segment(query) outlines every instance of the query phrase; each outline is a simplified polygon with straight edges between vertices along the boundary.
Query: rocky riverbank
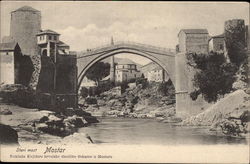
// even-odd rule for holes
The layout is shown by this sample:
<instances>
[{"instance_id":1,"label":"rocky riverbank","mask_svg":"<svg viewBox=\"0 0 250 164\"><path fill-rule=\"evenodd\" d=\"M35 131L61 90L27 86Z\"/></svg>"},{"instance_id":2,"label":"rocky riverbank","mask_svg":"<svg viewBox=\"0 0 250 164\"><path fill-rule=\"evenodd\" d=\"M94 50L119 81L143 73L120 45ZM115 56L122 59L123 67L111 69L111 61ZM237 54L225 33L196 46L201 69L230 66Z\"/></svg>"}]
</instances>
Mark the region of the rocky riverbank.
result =
<instances>
[{"instance_id":1,"label":"rocky riverbank","mask_svg":"<svg viewBox=\"0 0 250 164\"><path fill-rule=\"evenodd\" d=\"M195 116L188 118L181 123L181 125L198 126L210 126L210 130L215 131L220 131L226 135L235 136L246 136L249 134L250 130L250 95L245 93L243 90L238 90L236 91L231 93L227 95L223 98L218 101L210 107L203 112Z\"/></svg>"},{"instance_id":2,"label":"rocky riverbank","mask_svg":"<svg viewBox=\"0 0 250 164\"><path fill-rule=\"evenodd\" d=\"M55 144L58 143L64 144L69 143L68 140L72 140L71 145L75 139L78 143L88 143L92 141L88 135L82 134L77 133L78 128L84 127L90 124L99 122L96 117L85 111L81 108L74 108L61 109L60 112L54 112L47 110L41 110L37 109L37 101L36 92L32 88L17 84L12 85L4 85L0 87L0 115L1 131L4 131L6 133L1 133L0 138L1 144L8 143L8 138L10 142L18 140L18 144L29 143L49 144L51 143ZM18 135L14 135L15 132ZM76 139L81 138L83 139Z\"/></svg>"},{"instance_id":3,"label":"rocky riverbank","mask_svg":"<svg viewBox=\"0 0 250 164\"><path fill-rule=\"evenodd\" d=\"M0 113L1 118L0 122L3 130L11 131L7 129L11 129L12 132L16 131L17 136L13 136L12 134L8 133L2 133L1 138L1 144L7 143L4 139L13 137L14 140L18 140L19 145L32 143L35 144L62 144L66 145L70 142L72 144L76 142L82 144L91 143L90 137L86 134L80 133L82 134L77 133L77 129L80 127L88 126L89 124L98 122L98 120L90 114L83 111L79 113L80 109L78 109L78 114L72 114L71 116L61 115L55 113L50 111L42 110L35 109L25 108L11 104L7 104L1 103L0 107L1 111ZM16 138L18 135L18 139Z\"/></svg>"},{"instance_id":4,"label":"rocky riverbank","mask_svg":"<svg viewBox=\"0 0 250 164\"><path fill-rule=\"evenodd\" d=\"M173 118L175 114L175 101L172 95L162 95L159 90L160 83L156 83L149 85L149 84L145 87L141 84L135 85L132 87L127 88L125 92L121 94L116 94L118 93L111 90L103 93L98 96L93 97L89 97L80 100L80 103L86 111L91 113L95 116L108 117L118 117L141 118L155 118L159 120L163 120L171 122L175 120ZM170 91L175 93L172 90Z\"/></svg>"}]
</instances>

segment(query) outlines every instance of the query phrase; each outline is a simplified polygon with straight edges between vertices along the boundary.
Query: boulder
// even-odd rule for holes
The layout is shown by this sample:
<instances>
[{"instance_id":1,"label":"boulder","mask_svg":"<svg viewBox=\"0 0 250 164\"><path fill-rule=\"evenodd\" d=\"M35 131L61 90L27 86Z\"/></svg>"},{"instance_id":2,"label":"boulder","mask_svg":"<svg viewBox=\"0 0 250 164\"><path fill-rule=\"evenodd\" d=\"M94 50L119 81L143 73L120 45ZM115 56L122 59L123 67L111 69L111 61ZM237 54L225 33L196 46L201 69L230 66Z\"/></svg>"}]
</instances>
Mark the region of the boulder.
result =
<instances>
[{"instance_id":1,"label":"boulder","mask_svg":"<svg viewBox=\"0 0 250 164\"><path fill-rule=\"evenodd\" d=\"M17 131L12 128L10 127L12 126L1 124L0 125L0 144L18 144L18 135Z\"/></svg>"},{"instance_id":2,"label":"boulder","mask_svg":"<svg viewBox=\"0 0 250 164\"><path fill-rule=\"evenodd\" d=\"M94 142L89 135L82 133L75 133L73 134L68 136L63 138L62 144L63 143L76 144L80 145L78 144L90 144Z\"/></svg>"},{"instance_id":3,"label":"boulder","mask_svg":"<svg viewBox=\"0 0 250 164\"><path fill-rule=\"evenodd\" d=\"M6 108L2 110L1 108L0 115L11 115L12 113L9 109Z\"/></svg>"},{"instance_id":4,"label":"boulder","mask_svg":"<svg viewBox=\"0 0 250 164\"><path fill-rule=\"evenodd\" d=\"M69 124L73 124L74 126L74 127L78 128L86 126L88 123L86 120L81 117L74 115L72 116L67 118L63 120L63 122L67 127Z\"/></svg>"}]
</instances>

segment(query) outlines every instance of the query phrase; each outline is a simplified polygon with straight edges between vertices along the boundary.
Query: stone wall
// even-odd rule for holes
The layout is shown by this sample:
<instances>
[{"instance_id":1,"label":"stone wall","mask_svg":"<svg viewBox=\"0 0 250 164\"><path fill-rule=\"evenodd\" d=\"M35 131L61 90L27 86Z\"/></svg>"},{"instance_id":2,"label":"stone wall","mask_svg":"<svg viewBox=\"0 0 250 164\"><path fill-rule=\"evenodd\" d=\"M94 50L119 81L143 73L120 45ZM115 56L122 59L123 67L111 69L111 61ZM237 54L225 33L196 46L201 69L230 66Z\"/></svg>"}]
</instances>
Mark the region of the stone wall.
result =
<instances>
[{"instance_id":1,"label":"stone wall","mask_svg":"<svg viewBox=\"0 0 250 164\"><path fill-rule=\"evenodd\" d=\"M34 68L34 72L33 70L32 75L31 77L29 86L36 90L39 78L39 76L41 69L41 56L39 55L35 55L37 56L31 56L31 60L33 64Z\"/></svg>"},{"instance_id":2,"label":"stone wall","mask_svg":"<svg viewBox=\"0 0 250 164\"><path fill-rule=\"evenodd\" d=\"M46 107L49 109L54 111L59 110L63 110L64 108L71 107L76 107L77 105L77 96L76 92L77 84L77 75L76 56L72 55L57 55L57 62L58 63L54 64L50 57L43 56L41 62L41 69L37 88L37 92L39 96L39 108L43 108Z\"/></svg>"},{"instance_id":3,"label":"stone wall","mask_svg":"<svg viewBox=\"0 0 250 164\"><path fill-rule=\"evenodd\" d=\"M0 84L13 84L15 83L14 66L14 55L13 51L9 52L0 52Z\"/></svg>"}]
</instances>

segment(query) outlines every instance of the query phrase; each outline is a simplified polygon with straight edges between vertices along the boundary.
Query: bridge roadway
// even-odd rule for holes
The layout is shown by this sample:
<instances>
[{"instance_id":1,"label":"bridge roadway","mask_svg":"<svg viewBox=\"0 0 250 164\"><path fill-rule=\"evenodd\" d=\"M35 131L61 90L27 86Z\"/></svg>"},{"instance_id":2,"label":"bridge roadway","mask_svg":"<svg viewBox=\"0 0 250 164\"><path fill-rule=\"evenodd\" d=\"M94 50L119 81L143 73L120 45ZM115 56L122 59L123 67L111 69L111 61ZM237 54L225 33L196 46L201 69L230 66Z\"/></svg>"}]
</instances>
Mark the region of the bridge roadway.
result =
<instances>
[{"instance_id":1,"label":"bridge roadway","mask_svg":"<svg viewBox=\"0 0 250 164\"><path fill-rule=\"evenodd\" d=\"M123 42L119 41L121 42L116 42L116 43L112 45L110 44L104 45L100 47L97 47L93 49L89 49L89 51L81 52L80 55L77 56L77 60L78 59L86 57L93 55L104 53L106 53L115 49L127 48L132 49L139 49L145 51L143 52L154 53L160 55L170 56L175 57L175 50L173 49L166 48L153 46L151 45L144 44L133 42Z\"/></svg>"}]
</instances>

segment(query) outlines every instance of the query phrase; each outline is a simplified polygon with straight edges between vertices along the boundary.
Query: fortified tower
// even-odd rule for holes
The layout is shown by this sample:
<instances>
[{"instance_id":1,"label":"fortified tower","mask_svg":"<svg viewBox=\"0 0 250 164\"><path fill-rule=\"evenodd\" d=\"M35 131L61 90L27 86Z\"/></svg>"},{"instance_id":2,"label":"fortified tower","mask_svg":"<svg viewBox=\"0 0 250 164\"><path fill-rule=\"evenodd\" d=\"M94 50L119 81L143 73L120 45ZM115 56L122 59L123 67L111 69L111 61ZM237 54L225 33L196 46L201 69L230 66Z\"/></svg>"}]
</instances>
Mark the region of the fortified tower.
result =
<instances>
[{"instance_id":1,"label":"fortified tower","mask_svg":"<svg viewBox=\"0 0 250 164\"><path fill-rule=\"evenodd\" d=\"M36 34L40 31L41 27L41 12L33 8L28 6L25 6L11 12L11 13L10 36L18 43L21 49L23 54L31 56L38 55L38 48L36 40Z\"/></svg>"}]
</instances>

